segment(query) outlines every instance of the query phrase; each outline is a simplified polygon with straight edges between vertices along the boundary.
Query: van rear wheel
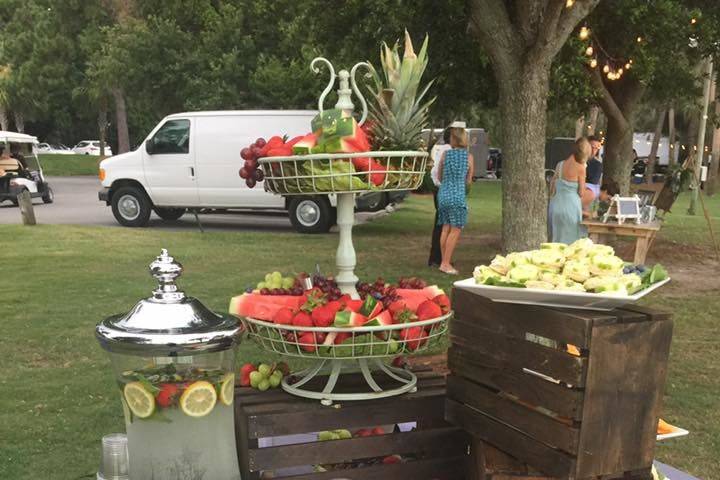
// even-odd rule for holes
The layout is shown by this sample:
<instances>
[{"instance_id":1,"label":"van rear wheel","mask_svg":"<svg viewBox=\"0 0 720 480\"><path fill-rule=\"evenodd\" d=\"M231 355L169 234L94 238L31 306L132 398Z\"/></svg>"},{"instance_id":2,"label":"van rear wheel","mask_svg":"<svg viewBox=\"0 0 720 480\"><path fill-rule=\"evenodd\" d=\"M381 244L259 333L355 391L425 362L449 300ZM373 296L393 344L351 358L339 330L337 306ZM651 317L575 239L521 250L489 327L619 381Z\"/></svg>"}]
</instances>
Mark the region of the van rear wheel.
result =
<instances>
[{"instance_id":1,"label":"van rear wheel","mask_svg":"<svg viewBox=\"0 0 720 480\"><path fill-rule=\"evenodd\" d=\"M303 197L293 197L289 204L289 214L292 225L299 233L327 233L334 223L333 210L327 198L320 196L305 196Z\"/></svg>"},{"instance_id":2,"label":"van rear wheel","mask_svg":"<svg viewBox=\"0 0 720 480\"><path fill-rule=\"evenodd\" d=\"M121 225L131 227L143 227L147 225L152 209L151 201L143 190L139 188L131 186L126 186L120 188L113 193L111 202L113 215Z\"/></svg>"},{"instance_id":3,"label":"van rear wheel","mask_svg":"<svg viewBox=\"0 0 720 480\"><path fill-rule=\"evenodd\" d=\"M186 208L163 208L155 207L154 210L156 214L164 220L169 221L175 221L182 217L186 212Z\"/></svg>"}]
</instances>

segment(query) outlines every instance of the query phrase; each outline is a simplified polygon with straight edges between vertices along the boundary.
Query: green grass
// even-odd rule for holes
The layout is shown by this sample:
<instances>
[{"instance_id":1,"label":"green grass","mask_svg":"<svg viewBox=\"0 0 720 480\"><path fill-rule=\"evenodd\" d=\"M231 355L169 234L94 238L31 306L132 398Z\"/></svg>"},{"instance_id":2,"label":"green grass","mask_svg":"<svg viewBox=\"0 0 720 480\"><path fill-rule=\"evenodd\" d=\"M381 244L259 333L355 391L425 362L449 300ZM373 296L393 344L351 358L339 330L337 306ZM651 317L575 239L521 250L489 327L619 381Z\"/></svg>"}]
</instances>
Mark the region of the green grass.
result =
<instances>
[{"instance_id":1,"label":"green grass","mask_svg":"<svg viewBox=\"0 0 720 480\"><path fill-rule=\"evenodd\" d=\"M65 176L88 175L97 176L100 157L92 155L83 155L75 154L71 155L51 154L38 154L45 176Z\"/></svg>"},{"instance_id":2,"label":"green grass","mask_svg":"<svg viewBox=\"0 0 720 480\"><path fill-rule=\"evenodd\" d=\"M293 233L233 232L206 233L114 228L39 225L35 227L0 226L0 266L0 304L2 308L2 334L0 338L0 426L0 479L76 479L96 471L101 435L123 430L122 412L107 356L101 351L93 334L95 324L108 315L129 310L138 298L147 297L154 285L146 267L164 246L186 266L180 286L218 312L226 310L228 299L270 271L310 271L318 262L325 271L333 271L337 235L306 236ZM676 323L664 415L670 421L694 431L690 437L673 441L660 448L657 457L703 478L719 478L716 465L720 452L720 374L714 312L720 311L720 298L710 292L670 296L659 293L653 295L646 303L673 311ZM354 229L360 277L393 280L400 276L419 275L448 289L451 279L425 267L433 216L431 198L414 196L396 214ZM499 248L500 213L498 184L482 183L472 190L469 224L461 239L456 258L457 266L467 275L476 264L487 261ZM661 233L662 246L670 245L687 254L686 242L698 243L702 252L693 262L707 262L709 241L701 217L688 218L679 207ZM240 361L269 358L248 342L240 348ZM710 205L717 230L720 217L720 201L713 199Z\"/></svg>"}]
</instances>

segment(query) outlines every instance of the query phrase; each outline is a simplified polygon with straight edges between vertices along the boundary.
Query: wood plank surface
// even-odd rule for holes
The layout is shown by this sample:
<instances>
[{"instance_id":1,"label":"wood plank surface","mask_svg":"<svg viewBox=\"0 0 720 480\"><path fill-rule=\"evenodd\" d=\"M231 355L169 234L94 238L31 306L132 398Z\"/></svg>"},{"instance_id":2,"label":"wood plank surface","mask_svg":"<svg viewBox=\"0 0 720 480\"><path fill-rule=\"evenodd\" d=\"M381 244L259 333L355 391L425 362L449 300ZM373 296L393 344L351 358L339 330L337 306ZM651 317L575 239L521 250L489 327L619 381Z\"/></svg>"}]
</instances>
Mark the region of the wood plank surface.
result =
<instances>
[{"instance_id":1,"label":"wood plank surface","mask_svg":"<svg viewBox=\"0 0 720 480\"><path fill-rule=\"evenodd\" d=\"M478 359L459 349L451 346L447 352L448 366L452 373L514 396L525 402L540 406L554 412L563 417L579 421L582 417L582 403L584 394L582 390L551 382L517 369L491 367L478 362Z\"/></svg>"},{"instance_id":2,"label":"wood plank surface","mask_svg":"<svg viewBox=\"0 0 720 480\"><path fill-rule=\"evenodd\" d=\"M575 460L572 456L543 444L514 429L454 400L448 399L446 406L446 420L456 425L463 425L466 430L473 435L507 452L512 452L514 456L549 475L564 478L570 477L575 468Z\"/></svg>"},{"instance_id":3,"label":"wood plank surface","mask_svg":"<svg viewBox=\"0 0 720 480\"><path fill-rule=\"evenodd\" d=\"M410 454L443 457L464 455L467 451L469 440L467 434L461 429L454 427L387 434L382 436L362 437L343 440L324 441L255 449L249 451L249 467L251 471L268 470L297 466L330 463L340 463L353 460L398 454Z\"/></svg>"},{"instance_id":4,"label":"wood plank surface","mask_svg":"<svg viewBox=\"0 0 720 480\"><path fill-rule=\"evenodd\" d=\"M448 398L468 406L533 438L545 444L572 454L577 452L579 433L579 429L559 422L558 420L506 398L502 397L486 388L456 376L449 376L447 386Z\"/></svg>"},{"instance_id":5,"label":"wood plank surface","mask_svg":"<svg viewBox=\"0 0 720 480\"><path fill-rule=\"evenodd\" d=\"M486 298L463 289L454 288L452 292L452 300L455 317L450 323L450 333L461 334L465 324L457 322L458 319L471 322L489 331L521 339L525 339L527 332L564 343L569 343L585 349L589 343L589 334L592 323L610 315L600 312L584 312L576 310L561 309L494 302Z\"/></svg>"},{"instance_id":6,"label":"wood plank surface","mask_svg":"<svg viewBox=\"0 0 720 480\"><path fill-rule=\"evenodd\" d=\"M657 321L625 323L598 327L593 330L590 360L589 364L578 461L578 474L580 478L648 468L653 463L657 420L660 411L667 371L668 359L673 327L671 319Z\"/></svg>"},{"instance_id":7,"label":"wood plank surface","mask_svg":"<svg viewBox=\"0 0 720 480\"><path fill-rule=\"evenodd\" d=\"M585 380L586 358L573 356L566 352L522 339L496 334L472 324L469 320L461 320L456 318L453 322L462 325L461 329L452 329L450 337L452 344L472 357L477 356L480 361L499 368L527 369L538 372L564 382L570 385L582 387ZM461 330L462 335L458 334Z\"/></svg>"},{"instance_id":8,"label":"wood plank surface","mask_svg":"<svg viewBox=\"0 0 720 480\"><path fill-rule=\"evenodd\" d=\"M382 465L353 469L337 470L319 473L281 477L274 477L283 480L335 480L339 479L356 480L397 480L401 479L408 480L478 480L477 478L466 475L463 466L466 457L452 457L450 458L443 458L419 460L406 463L390 465Z\"/></svg>"}]
</instances>

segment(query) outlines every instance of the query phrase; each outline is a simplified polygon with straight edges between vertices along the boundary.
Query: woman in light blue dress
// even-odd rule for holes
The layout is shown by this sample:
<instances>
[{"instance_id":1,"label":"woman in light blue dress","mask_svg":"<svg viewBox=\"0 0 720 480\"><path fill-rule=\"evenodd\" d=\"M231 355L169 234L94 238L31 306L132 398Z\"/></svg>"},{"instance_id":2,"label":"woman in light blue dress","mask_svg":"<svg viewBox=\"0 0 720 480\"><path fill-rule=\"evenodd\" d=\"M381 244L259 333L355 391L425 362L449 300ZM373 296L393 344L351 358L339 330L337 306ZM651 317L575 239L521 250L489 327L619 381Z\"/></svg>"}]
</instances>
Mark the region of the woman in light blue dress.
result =
<instances>
[{"instance_id":1,"label":"woman in light blue dress","mask_svg":"<svg viewBox=\"0 0 720 480\"><path fill-rule=\"evenodd\" d=\"M450 144L452 148L443 153L438 170L440 185L438 195L438 225L442 225L440 244L441 250L441 259L440 270L445 273L455 275L459 272L452 267L452 256L462 229L467 222L466 186L471 183L473 176L473 157L467 152L467 135L464 126L451 128Z\"/></svg>"},{"instance_id":2,"label":"woman in light blue dress","mask_svg":"<svg viewBox=\"0 0 720 480\"><path fill-rule=\"evenodd\" d=\"M555 183L555 192L551 200L550 205L552 232L552 241L569 244L587 235L582 225L582 211L581 194L585 189L586 163L591 154L591 147L586 138L579 138L575 144L573 154L558 165Z\"/></svg>"}]
</instances>

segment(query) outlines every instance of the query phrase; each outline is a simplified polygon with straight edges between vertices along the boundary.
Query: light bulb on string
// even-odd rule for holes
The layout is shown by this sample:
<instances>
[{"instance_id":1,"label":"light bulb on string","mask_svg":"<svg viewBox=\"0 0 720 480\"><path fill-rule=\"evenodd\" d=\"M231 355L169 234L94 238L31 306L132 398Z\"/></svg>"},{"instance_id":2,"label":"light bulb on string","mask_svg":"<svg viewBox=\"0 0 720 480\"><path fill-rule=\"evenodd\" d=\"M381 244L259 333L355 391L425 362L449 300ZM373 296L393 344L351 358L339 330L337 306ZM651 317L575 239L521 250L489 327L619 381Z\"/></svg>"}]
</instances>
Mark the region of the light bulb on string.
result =
<instances>
[{"instance_id":1,"label":"light bulb on string","mask_svg":"<svg viewBox=\"0 0 720 480\"><path fill-rule=\"evenodd\" d=\"M566 0L566 8L571 8L574 4L574 0Z\"/></svg>"},{"instance_id":2,"label":"light bulb on string","mask_svg":"<svg viewBox=\"0 0 720 480\"><path fill-rule=\"evenodd\" d=\"M588 56L592 56L594 54L594 50L592 46L588 46L586 50L585 49L585 54Z\"/></svg>"},{"instance_id":3,"label":"light bulb on string","mask_svg":"<svg viewBox=\"0 0 720 480\"><path fill-rule=\"evenodd\" d=\"M609 65L606 64L603 68L603 72L606 73L610 72L610 68Z\"/></svg>"},{"instance_id":4,"label":"light bulb on string","mask_svg":"<svg viewBox=\"0 0 720 480\"><path fill-rule=\"evenodd\" d=\"M626 63L624 67L626 69L624 70L629 70L631 68L631 64L629 63L630 62Z\"/></svg>"},{"instance_id":5,"label":"light bulb on string","mask_svg":"<svg viewBox=\"0 0 720 480\"><path fill-rule=\"evenodd\" d=\"M628 63L632 65L633 64L633 60L631 59L629 59Z\"/></svg>"},{"instance_id":6,"label":"light bulb on string","mask_svg":"<svg viewBox=\"0 0 720 480\"><path fill-rule=\"evenodd\" d=\"M694 25L695 24L697 23L697 19L696 18L692 18L690 22L690 23Z\"/></svg>"},{"instance_id":7,"label":"light bulb on string","mask_svg":"<svg viewBox=\"0 0 720 480\"><path fill-rule=\"evenodd\" d=\"M637 40L637 43L641 43L643 39L642 38L641 36L638 36L636 40Z\"/></svg>"},{"instance_id":8,"label":"light bulb on string","mask_svg":"<svg viewBox=\"0 0 720 480\"><path fill-rule=\"evenodd\" d=\"M618 75L622 75L623 74L623 70L621 67L617 72Z\"/></svg>"},{"instance_id":9,"label":"light bulb on string","mask_svg":"<svg viewBox=\"0 0 720 480\"><path fill-rule=\"evenodd\" d=\"M596 68L598 63L597 60L598 59L593 58L590 62L590 67L592 68Z\"/></svg>"},{"instance_id":10,"label":"light bulb on string","mask_svg":"<svg viewBox=\"0 0 720 480\"><path fill-rule=\"evenodd\" d=\"M590 31L588 27L584 26L580 28L579 37L582 40L584 40L588 38L590 33Z\"/></svg>"}]
</instances>

